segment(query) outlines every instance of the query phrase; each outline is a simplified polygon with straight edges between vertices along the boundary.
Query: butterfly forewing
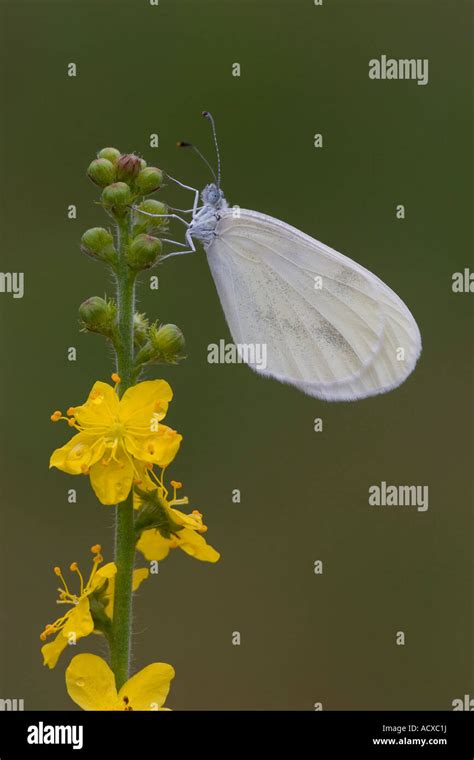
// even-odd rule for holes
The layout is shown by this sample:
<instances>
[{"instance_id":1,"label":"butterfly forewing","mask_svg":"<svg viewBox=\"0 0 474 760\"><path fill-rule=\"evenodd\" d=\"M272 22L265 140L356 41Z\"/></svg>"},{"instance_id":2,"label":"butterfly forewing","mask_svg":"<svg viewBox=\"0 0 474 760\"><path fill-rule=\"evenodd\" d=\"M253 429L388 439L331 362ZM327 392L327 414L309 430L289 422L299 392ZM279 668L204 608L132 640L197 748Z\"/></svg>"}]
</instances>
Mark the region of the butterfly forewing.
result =
<instances>
[{"instance_id":1,"label":"butterfly forewing","mask_svg":"<svg viewBox=\"0 0 474 760\"><path fill-rule=\"evenodd\" d=\"M215 239L207 248L207 256L225 314L235 343L247 345L262 344L266 346L266 367L253 365L254 370L296 386L308 394L331 400L354 399L383 392L401 383L413 369L421 347L419 332L413 317L398 296L366 269L334 250L276 219L253 211L240 210L237 217L232 210L226 210L217 225Z\"/></svg>"}]
</instances>

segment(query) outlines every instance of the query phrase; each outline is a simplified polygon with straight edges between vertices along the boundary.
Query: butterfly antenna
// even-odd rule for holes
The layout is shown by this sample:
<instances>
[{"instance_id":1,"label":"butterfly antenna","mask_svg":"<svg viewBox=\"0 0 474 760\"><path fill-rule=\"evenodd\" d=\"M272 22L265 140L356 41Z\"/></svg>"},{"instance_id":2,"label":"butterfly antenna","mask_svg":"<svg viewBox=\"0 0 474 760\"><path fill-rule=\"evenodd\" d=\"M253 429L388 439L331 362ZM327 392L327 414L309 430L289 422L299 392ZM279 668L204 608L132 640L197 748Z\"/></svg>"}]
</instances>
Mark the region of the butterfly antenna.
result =
<instances>
[{"instance_id":1,"label":"butterfly antenna","mask_svg":"<svg viewBox=\"0 0 474 760\"><path fill-rule=\"evenodd\" d=\"M209 162L195 145L188 142L180 141L177 144L178 147L191 148L204 162L210 170L213 176L217 184L218 180L216 174L213 168Z\"/></svg>"},{"instance_id":2,"label":"butterfly antenna","mask_svg":"<svg viewBox=\"0 0 474 760\"><path fill-rule=\"evenodd\" d=\"M211 124L212 128L215 147L216 151L218 168L217 175L217 185L220 189L221 175L221 164L219 147L217 137L215 123L214 119L211 113L207 111L203 111L202 116L208 120Z\"/></svg>"}]
</instances>

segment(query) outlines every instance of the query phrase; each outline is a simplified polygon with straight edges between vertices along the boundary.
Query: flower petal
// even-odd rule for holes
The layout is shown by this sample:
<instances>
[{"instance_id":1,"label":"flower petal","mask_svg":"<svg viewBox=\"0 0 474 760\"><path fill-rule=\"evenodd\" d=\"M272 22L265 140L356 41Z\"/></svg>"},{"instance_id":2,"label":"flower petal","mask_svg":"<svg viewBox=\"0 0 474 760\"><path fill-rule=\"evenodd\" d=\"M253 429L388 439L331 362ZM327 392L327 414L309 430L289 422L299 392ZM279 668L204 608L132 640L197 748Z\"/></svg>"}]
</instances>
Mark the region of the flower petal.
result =
<instances>
[{"instance_id":1,"label":"flower petal","mask_svg":"<svg viewBox=\"0 0 474 760\"><path fill-rule=\"evenodd\" d=\"M166 539L160 534L158 530L152 529L143 531L137 544L137 549L144 555L145 559L158 561L164 559L169 553L170 549L175 547L177 543L176 539Z\"/></svg>"},{"instance_id":2,"label":"flower petal","mask_svg":"<svg viewBox=\"0 0 474 760\"><path fill-rule=\"evenodd\" d=\"M188 528L185 528L178 533L178 546L189 555L199 560L215 563L219 560L220 554L211 546L206 542L202 535L193 530Z\"/></svg>"},{"instance_id":3,"label":"flower petal","mask_svg":"<svg viewBox=\"0 0 474 760\"><path fill-rule=\"evenodd\" d=\"M102 658L92 654L79 654L72 659L66 671L66 685L68 693L72 700L84 710L110 710L117 709L119 705L114 674L108 665Z\"/></svg>"},{"instance_id":4,"label":"flower petal","mask_svg":"<svg viewBox=\"0 0 474 760\"><path fill-rule=\"evenodd\" d=\"M117 571L117 568L114 562L110 562L98 569L96 573L90 586L91 590L95 590L99 588L108 580L110 581L115 575Z\"/></svg>"},{"instance_id":5,"label":"flower petal","mask_svg":"<svg viewBox=\"0 0 474 760\"><path fill-rule=\"evenodd\" d=\"M118 462L112 458L107 464L103 464L103 460L93 465L90 470L90 478L92 487L97 497L102 504L113 505L122 502L127 498L132 486L134 475L133 466L129 460L123 453Z\"/></svg>"},{"instance_id":6,"label":"flower petal","mask_svg":"<svg viewBox=\"0 0 474 760\"><path fill-rule=\"evenodd\" d=\"M142 382L128 389L124 394L120 402L119 414L122 422L128 427L143 428L143 435L151 430L152 419L158 421L164 418L173 395L170 385L164 380L152 380Z\"/></svg>"},{"instance_id":7,"label":"flower petal","mask_svg":"<svg viewBox=\"0 0 474 760\"><path fill-rule=\"evenodd\" d=\"M70 635L74 634L76 641L92 633L94 627L94 623L90 611L90 605L87 597L83 597L79 601L71 610L66 623L60 633L68 640Z\"/></svg>"},{"instance_id":8,"label":"flower petal","mask_svg":"<svg viewBox=\"0 0 474 760\"><path fill-rule=\"evenodd\" d=\"M159 561L165 558L173 548L179 547L189 555L199 560L215 563L220 559L220 554L211 546L206 542L202 535L190 528L185 527L175 536L170 539L164 538L158 530L154 529L144 530L137 544L137 548L144 556L149 561L154 560ZM177 510L172 510L173 514Z\"/></svg>"},{"instance_id":9,"label":"flower petal","mask_svg":"<svg viewBox=\"0 0 474 760\"><path fill-rule=\"evenodd\" d=\"M174 678L175 672L172 666L162 663L154 663L147 666L130 678L122 687L119 692L119 700L130 705L133 710L157 710L163 705L169 692L171 680Z\"/></svg>"},{"instance_id":10,"label":"flower petal","mask_svg":"<svg viewBox=\"0 0 474 760\"><path fill-rule=\"evenodd\" d=\"M44 658L43 663L51 669L55 667L61 654L68 645L71 640L75 642L84 637L92 633L94 625L90 611L89 599L85 597L79 600L77 605L71 608L67 614L67 619L65 625L63 626L54 640L44 645L41 649ZM70 638L72 633L74 636L73 640Z\"/></svg>"},{"instance_id":11,"label":"flower petal","mask_svg":"<svg viewBox=\"0 0 474 760\"><path fill-rule=\"evenodd\" d=\"M104 607L104 611L111 621L112 620L113 614L113 610L115 587L115 576L109 579L107 587L104 594L102 598L102 603Z\"/></svg>"},{"instance_id":12,"label":"flower petal","mask_svg":"<svg viewBox=\"0 0 474 760\"><path fill-rule=\"evenodd\" d=\"M68 640L62 634L61 630L54 640L43 645L41 649L41 652L43 656L43 664L47 666L51 669L55 667L61 654L68 645Z\"/></svg>"},{"instance_id":13,"label":"flower petal","mask_svg":"<svg viewBox=\"0 0 474 760\"><path fill-rule=\"evenodd\" d=\"M149 572L148 568L138 568L133 571L132 590L135 591L138 589L142 582L148 578Z\"/></svg>"},{"instance_id":14,"label":"flower petal","mask_svg":"<svg viewBox=\"0 0 474 760\"><path fill-rule=\"evenodd\" d=\"M117 394L112 386L100 381L96 381L90 392L87 400L83 405L75 407L74 411L74 415L80 425L85 428L94 427L108 427L118 420L119 400Z\"/></svg>"},{"instance_id":15,"label":"flower petal","mask_svg":"<svg viewBox=\"0 0 474 760\"><path fill-rule=\"evenodd\" d=\"M145 438L137 438L130 435L126 435L124 440L126 448L133 457L140 461L159 465L161 467L166 467L173 461L179 449L182 440L182 436L170 427L160 424L156 433Z\"/></svg>"},{"instance_id":16,"label":"flower petal","mask_svg":"<svg viewBox=\"0 0 474 760\"><path fill-rule=\"evenodd\" d=\"M66 444L53 452L50 459L50 467L55 467L69 474L75 475L80 474L86 470L101 458L103 454L105 446L105 442L87 432L81 432L76 435Z\"/></svg>"},{"instance_id":17,"label":"flower petal","mask_svg":"<svg viewBox=\"0 0 474 760\"><path fill-rule=\"evenodd\" d=\"M168 509L170 509L172 519L179 524L191 529L198 530L203 527L202 516L199 512L194 513L189 515L172 507Z\"/></svg>"}]
</instances>

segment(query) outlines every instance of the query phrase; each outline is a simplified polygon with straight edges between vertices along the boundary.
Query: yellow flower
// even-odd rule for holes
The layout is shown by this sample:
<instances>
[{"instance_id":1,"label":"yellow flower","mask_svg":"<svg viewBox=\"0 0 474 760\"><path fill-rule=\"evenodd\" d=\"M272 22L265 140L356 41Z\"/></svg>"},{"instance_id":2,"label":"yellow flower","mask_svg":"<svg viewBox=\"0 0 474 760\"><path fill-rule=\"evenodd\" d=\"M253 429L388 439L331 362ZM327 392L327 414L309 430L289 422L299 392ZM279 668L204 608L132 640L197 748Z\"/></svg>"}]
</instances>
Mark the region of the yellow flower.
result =
<instances>
[{"instance_id":1,"label":"yellow flower","mask_svg":"<svg viewBox=\"0 0 474 760\"><path fill-rule=\"evenodd\" d=\"M66 684L68 693L72 700L84 710L91 711L144 711L148 710L155 711L169 709L162 707L169 692L170 684L175 674L173 667L164 663L154 663L147 666L130 678L117 693L114 674L108 665L101 657L90 654L79 654L72 659L66 671Z\"/></svg>"},{"instance_id":2,"label":"yellow flower","mask_svg":"<svg viewBox=\"0 0 474 760\"><path fill-rule=\"evenodd\" d=\"M140 479L138 464L144 462L165 467L173 460L179 448L182 436L167 426L161 424L173 395L169 384L163 380L143 381L128 389L120 400L114 387L99 381L95 383L86 402L80 406L68 409L67 418L58 411L50 415L53 421L64 419L79 432L64 446L55 450L50 458L50 465L70 474L90 474L91 485L102 504L116 504L125 500L130 492L134 480ZM118 376L114 375L113 379L119 382Z\"/></svg>"},{"instance_id":3,"label":"yellow flower","mask_svg":"<svg viewBox=\"0 0 474 760\"><path fill-rule=\"evenodd\" d=\"M72 638L74 642L94 632L100 632L96 628L91 608L92 595L98 603L100 611L110 619L112 618L116 565L111 563L98 567L103 561L100 545L94 545L91 550L93 554L93 565L89 580L85 582L76 562L71 564L70 570L78 574L80 581L80 589L78 594L74 594L69 590L60 568L55 566L54 571L64 585L59 590L59 598L56 603L71 605L70 609L53 623L47 625L39 637L44 641L51 635L57 634L53 641L43 645L41 650L45 663L50 669L54 668L61 654ZM137 589L140 584L149 574L146 568L134 570L133 581L133 591Z\"/></svg>"},{"instance_id":4,"label":"yellow flower","mask_svg":"<svg viewBox=\"0 0 474 760\"><path fill-rule=\"evenodd\" d=\"M136 500L136 504L141 507L145 526L147 519L156 526L142 531L136 547L147 560L162 560L168 555L171 549L178 548L197 559L213 563L219 560L220 554L206 542L202 534L207 531L207 526L203 525L202 514L196 509L189 516L174 507L190 503L187 497L177 499L175 491L183 485L175 481L170 481L174 491L172 500L168 501L167 492L161 483L158 488L150 486L151 480L147 475L144 481L150 490L146 491L139 491ZM136 524L140 526L140 514Z\"/></svg>"}]
</instances>

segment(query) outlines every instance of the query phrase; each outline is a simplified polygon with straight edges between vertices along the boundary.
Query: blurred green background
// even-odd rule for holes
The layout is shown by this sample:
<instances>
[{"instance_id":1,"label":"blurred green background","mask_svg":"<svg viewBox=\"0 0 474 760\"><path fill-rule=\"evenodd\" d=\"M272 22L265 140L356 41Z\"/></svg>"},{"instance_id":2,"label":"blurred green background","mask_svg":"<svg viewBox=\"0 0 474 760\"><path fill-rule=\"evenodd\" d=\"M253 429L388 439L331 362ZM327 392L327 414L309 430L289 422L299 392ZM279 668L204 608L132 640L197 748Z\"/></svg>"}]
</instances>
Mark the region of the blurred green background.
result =
<instances>
[{"instance_id":1,"label":"blurred green background","mask_svg":"<svg viewBox=\"0 0 474 760\"><path fill-rule=\"evenodd\" d=\"M79 253L78 243L85 228L108 223L84 170L99 148L109 145L136 152L191 185L202 187L210 179L206 168L192 153L175 149L176 139L193 140L213 160L210 130L199 112L209 108L216 118L223 157L223 185L229 202L277 216L343 252L380 276L404 299L419 323L425 349L415 373L396 392L356 403L328 404L257 376L244 366L208 365L207 344L230 338L203 252L170 260L160 268L160 290L152 293L144 277L138 304L151 317L179 324L187 337L188 361L150 374L168 378L176 394L166 421L185 435L182 449L170 471L204 513L210 541L223 555L213 567L175 551L140 590L135 602L134 670L156 660L173 663L177 673L167 705L175 709L312 709L316 701L326 709L451 709L452 700L472 691L472 295L451 293L451 275L471 264L470 45L469 4L452 0L325 0L321 8L309 0L173 0L151 7L147 0L28 2L1 2L1 270L25 272L25 296L21 301L1 293L2 331L1 414L1 698L24 698L26 709L75 709L64 688L64 668L73 653L103 650L98 638L82 640L51 673L41 665L39 633L57 615L54 565L89 567L89 545L101 542L106 559L112 559L113 509L97 504L87 480L48 470L49 453L69 437L67 429L49 423L50 412L82 402L95 379L108 379L113 364L101 338L78 333L77 305L90 295L113 292L109 274ZM430 58L430 83L424 87L410 81L374 82L368 79L368 60L381 56ZM381 482L430 486L430 511L368 507L368 487ZM169 186L161 195L175 206L188 207L191 195ZM78 504L67 503L67 488L78 488ZM67 220L67 205L77 204L78 220ZM398 203L406 204L406 220L394 218ZM67 347L77 346L77 363L67 361ZM79 76L67 78L67 63L76 62ZM324 134L324 149L312 147L316 132ZM149 134L159 133L159 149L149 148ZM313 575L313 562L324 561L324 575ZM313 433L314 418L323 418L324 432ZM394 644L398 630L406 632L406 646ZM241 632L241 647L232 646L232 631ZM241 78L231 76L232 63L241 63ZM242 503L231 503L234 488L241 489Z\"/></svg>"}]
</instances>

